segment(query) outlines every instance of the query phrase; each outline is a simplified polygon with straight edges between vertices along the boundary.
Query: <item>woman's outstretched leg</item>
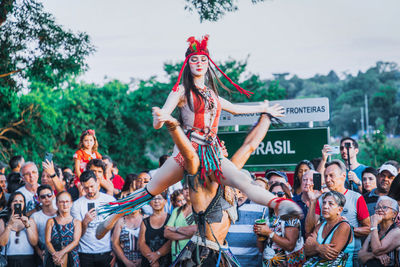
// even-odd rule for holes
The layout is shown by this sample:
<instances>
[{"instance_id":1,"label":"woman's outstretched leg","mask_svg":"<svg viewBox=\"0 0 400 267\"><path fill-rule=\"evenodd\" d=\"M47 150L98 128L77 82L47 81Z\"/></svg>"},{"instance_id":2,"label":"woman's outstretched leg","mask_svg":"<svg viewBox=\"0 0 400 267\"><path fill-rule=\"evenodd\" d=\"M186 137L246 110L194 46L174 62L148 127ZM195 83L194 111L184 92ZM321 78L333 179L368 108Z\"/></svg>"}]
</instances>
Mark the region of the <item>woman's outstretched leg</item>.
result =
<instances>
[{"instance_id":1,"label":"woman's outstretched leg","mask_svg":"<svg viewBox=\"0 0 400 267\"><path fill-rule=\"evenodd\" d=\"M229 159L223 158L221 162L222 172L225 179L221 179L222 183L229 186L234 187L238 189L248 196L249 199L261 205L267 206L273 208L279 207L278 208L279 217L280 216L284 218L289 217L301 217L303 213L300 207L295 203L291 201L275 201L276 197L270 192L261 187L253 181L250 177L239 171L236 167Z\"/></svg>"},{"instance_id":2,"label":"woman's outstretched leg","mask_svg":"<svg viewBox=\"0 0 400 267\"><path fill-rule=\"evenodd\" d=\"M180 181L183 176L183 169L178 164L173 157L170 157L161 167L152 178L144 190L140 189L132 193L131 195L135 195L136 199L141 198L146 198L143 200L134 204L141 205L153 196L159 194L164 191L170 186ZM199 165L199 159L191 143L179 126L179 123L171 116L163 116L157 107L153 111L158 118L165 123L171 136L181 153L185 161L185 168L190 174L194 174L197 172ZM136 209L133 203L127 208L115 212L105 221L98 225L96 232L96 238L101 239L107 232L111 230L120 217Z\"/></svg>"}]
</instances>

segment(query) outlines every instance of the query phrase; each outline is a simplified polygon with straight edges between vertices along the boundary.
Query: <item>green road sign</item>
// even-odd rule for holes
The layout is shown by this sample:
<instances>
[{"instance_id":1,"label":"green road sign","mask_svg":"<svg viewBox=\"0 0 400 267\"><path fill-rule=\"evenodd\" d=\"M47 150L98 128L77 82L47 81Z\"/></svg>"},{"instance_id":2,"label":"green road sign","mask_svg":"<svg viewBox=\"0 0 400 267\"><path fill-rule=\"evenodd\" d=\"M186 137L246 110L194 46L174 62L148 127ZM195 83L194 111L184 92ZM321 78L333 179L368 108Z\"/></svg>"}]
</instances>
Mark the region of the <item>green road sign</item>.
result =
<instances>
[{"instance_id":1,"label":"green road sign","mask_svg":"<svg viewBox=\"0 0 400 267\"><path fill-rule=\"evenodd\" d=\"M249 159L245 166L249 167L266 166L282 166L295 165L300 161L304 159L310 160L314 158L321 157L321 151L324 144L328 144L329 132L329 128L309 128L305 129L288 129L280 130L280 129L268 131L267 135ZM228 133L218 133L220 140L224 140L230 157L240 148L248 132L232 132Z\"/></svg>"}]
</instances>

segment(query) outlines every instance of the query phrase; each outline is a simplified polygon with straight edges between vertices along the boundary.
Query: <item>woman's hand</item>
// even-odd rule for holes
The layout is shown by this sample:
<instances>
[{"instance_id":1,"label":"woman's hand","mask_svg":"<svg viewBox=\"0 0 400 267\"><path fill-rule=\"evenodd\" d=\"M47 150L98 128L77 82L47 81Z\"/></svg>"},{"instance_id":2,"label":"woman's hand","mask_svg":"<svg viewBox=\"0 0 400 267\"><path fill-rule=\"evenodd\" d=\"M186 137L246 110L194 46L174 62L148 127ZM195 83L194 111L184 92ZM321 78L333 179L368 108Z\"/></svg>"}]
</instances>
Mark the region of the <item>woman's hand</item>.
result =
<instances>
[{"instance_id":1,"label":"woman's hand","mask_svg":"<svg viewBox=\"0 0 400 267\"><path fill-rule=\"evenodd\" d=\"M328 157L332 151L332 149L330 145L326 144L323 147L323 149L321 151L323 161L327 161Z\"/></svg>"},{"instance_id":2,"label":"woman's hand","mask_svg":"<svg viewBox=\"0 0 400 267\"><path fill-rule=\"evenodd\" d=\"M387 254L384 254L379 256L374 256L380 261L382 265L387 266L389 265L391 260L389 256Z\"/></svg>"},{"instance_id":3,"label":"woman's hand","mask_svg":"<svg viewBox=\"0 0 400 267\"><path fill-rule=\"evenodd\" d=\"M16 214L13 213L10 218L8 224L11 228L12 230L16 231L18 228L19 223L20 225L20 215Z\"/></svg>"},{"instance_id":4,"label":"woman's hand","mask_svg":"<svg viewBox=\"0 0 400 267\"><path fill-rule=\"evenodd\" d=\"M174 118L169 114L164 111L164 110L157 107L153 107L152 109L153 119L153 124L155 125L161 123L177 123L177 120Z\"/></svg>"},{"instance_id":5,"label":"woman's hand","mask_svg":"<svg viewBox=\"0 0 400 267\"><path fill-rule=\"evenodd\" d=\"M339 254L339 252L333 247L336 245L332 244L321 244L318 250L320 255L324 258L329 260L333 260L337 258Z\"/></svg>"},{"instance_id":6,"label":"woman's hand","mask_svg":"<svg viewBox=\"0 0 400 267\"><path fill-rule=\"evenodd\" d=\"M266 110L266 112L270 114L275 117L282 117L286 116L284 114L285 108L278 104L276 104L272 106L268 106Z\"/></svg>"},{"instance_id":7,"label":"woman's hand","mask_svg":"<svg viewBox=\"0 0 400 267\"><path fill-rule=\"evenodd\" d=\"M56 251L56 252L52 254L53 260L56 265L63 265L63 257L65 253L63 250L59 250L61 251Z\"/></svg>"},{"instance_id":8,"label":"woman's hand","mask_svg":"<svg viewBox=\"0 0 400 267\"><path fill-rule=\"evenodd\" d=\"M317 243L317 234L313 232L313 233L310 234L307 238L305 244L305 246L311 247L315 247L315 246Z\"/></svg>"},{"instance_id":9,"label":"woman's hand","mask_svg":"<svg viewBox=\"0 0 400 267\"><path fill-rule=\"evenodd\" d=\"M146 257L150 263L151 264L153 264L157 262L160 257L156 252L151 252L147 254Z\"/></svg>"},{"instance_id":10,"label":"woman's hand","mask_svg":"<svg viewBox=\"0 0 400 267\"><path fill-rule=\"evenodd\" d=\"M268 226L267 224L255 224L253 227L253 229L254 233L258 235L267 236L273 232Z\"/></svg>"},{"instance_id":11,"label":"woman's hand","mask_svg":"<svg viewBox=\"0 0 400 267\"><path fill-rule=\"evenodd\" d=\"M372 217L371 215L371 227L377 227L382 220L382 216L375 213Z\"/></svg>"},{"instance_id":12,"label":"woman's hand","mask_svg":"<svg viewBox=\"0 0 400 267\"><path fill-rule=\"evenodd\" d=\"M20 218L19 218L22 222L25 227L25 228L29 228L30 226L29 222L29 218L25 216L20 216Z\"/></svg>"}]
</instances>

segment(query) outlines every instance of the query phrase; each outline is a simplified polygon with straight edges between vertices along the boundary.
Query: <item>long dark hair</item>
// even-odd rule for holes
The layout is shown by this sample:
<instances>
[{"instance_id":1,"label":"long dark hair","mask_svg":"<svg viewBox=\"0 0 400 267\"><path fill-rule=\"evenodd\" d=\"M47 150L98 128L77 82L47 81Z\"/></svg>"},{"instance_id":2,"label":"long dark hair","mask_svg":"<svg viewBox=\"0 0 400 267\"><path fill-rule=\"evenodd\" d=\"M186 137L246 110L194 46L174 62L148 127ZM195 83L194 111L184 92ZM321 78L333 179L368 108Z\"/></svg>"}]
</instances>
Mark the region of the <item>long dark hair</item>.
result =
<instances>
[{"instance_id":1,"label":"long dark hair","mask_svg":"<svg viewBox=\"0 0 400 267\"><path fill-rule=\"evenodd\" d=\"M22 215L26 216L26 200L24 195L20 192L16 191L17 192L13 192L10 196L7 203L6 209L3 210L0 214L0 218L1 218L7 223L9 220L12 214L11 204L17 195L21 195L23 197L24 201L24 203L22 207Z\"/></svg>"},{"instance_id":2,"label":"long dark hair","mask_svg":"<svg viewBox=\"0 0 400 267\"><path fill-rule=\"evenodd\" d=\"M294 173L294 179L293 188L293 192L296 193L297 189L300 188L301 184L300 180L298 176L299 170L302 164L306 165L311 169L309 170L314 170L314 167L312 163L308 160L301 160L296 166Z\"/></svg>"},{"instance_id":3,"label":"long dark hair","mask_svg":"<svg viewBox=\"0 0 400 267\"><path fill-rule=\"evenodd\" d=\"M371 167L367 167L362 173L361 178L362 176L363 177L365 173L369 173L373 175L374 177L375 175L375 179L377 179L378 173L378 172L375 168ZM364 188L364 183L362 183L362 194L368 193L370 192L367 192ZM392 184L393 186L393 182L394 182L393 180ZM390 190L392 188L391 186ZM362 178L361 179L362 182ZM397 188L396 190L398 190ZM392 198L394 198L393 196ZM390 194L390 191L389 192Z\"/></svg>"},{"instance_id":4,"label":"long dark hair","mask_svg":"<svg viewBox=\"0 0 400 267\"><path fill-rule=\"evenodd\" d=\"M187 102L188 105L191 110L194 111L192 104L190 101L191 97L191 91L194 93L197 98L203 98L204 102L206 100L195 85L193 80L193 76L191 72L189 64L186 64L186 65L183 72L183 85L185 89L185 95ZM212 89L217 96L219 95L217 86L216 81L218 82L220 86L229 92L231 92L220 80L213 69L209 63L208 71L207 69L206 76L206 85ZM185 54L185 58L193 52L188 48ZM209 52L207 49L207 53L209 54Z\"/></svg>"},{"instance_id":5,"label":"long dark hair","mask_svg":"<svg viewBox=\"0 0 400 267\"><path fill-rule=\"evenodd\" d=\"M138 176L137 174L131 173L126 176L124 184L121 190L121 192L124 192L129 190L132 183L134 183Z\"/></svg>"}]
</instances>

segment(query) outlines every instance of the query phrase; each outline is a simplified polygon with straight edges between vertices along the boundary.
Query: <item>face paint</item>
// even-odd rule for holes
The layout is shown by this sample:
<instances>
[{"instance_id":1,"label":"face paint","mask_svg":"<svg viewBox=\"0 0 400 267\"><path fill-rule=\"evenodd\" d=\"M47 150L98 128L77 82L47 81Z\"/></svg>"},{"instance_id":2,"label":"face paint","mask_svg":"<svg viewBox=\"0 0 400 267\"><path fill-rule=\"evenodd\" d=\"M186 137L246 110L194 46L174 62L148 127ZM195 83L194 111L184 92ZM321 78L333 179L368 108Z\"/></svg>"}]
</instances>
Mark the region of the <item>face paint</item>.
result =
<instances>
[{"instance_id":1,"label":"face paint","mask_svg":"<svg viewBox=\"0 0 400 267\"><path fill-rule=\"evenodd\" d=\"M189 60L189 64L191 72L192 72L193 76L204 76L206 73L208 69L208 60L207 56L203 55L193 55Z\"/></svg>"}]
</instances>

